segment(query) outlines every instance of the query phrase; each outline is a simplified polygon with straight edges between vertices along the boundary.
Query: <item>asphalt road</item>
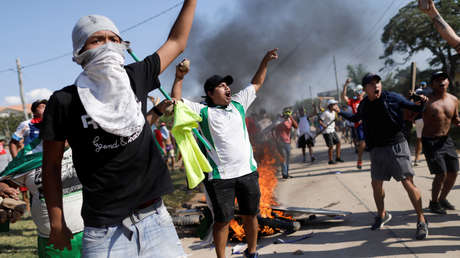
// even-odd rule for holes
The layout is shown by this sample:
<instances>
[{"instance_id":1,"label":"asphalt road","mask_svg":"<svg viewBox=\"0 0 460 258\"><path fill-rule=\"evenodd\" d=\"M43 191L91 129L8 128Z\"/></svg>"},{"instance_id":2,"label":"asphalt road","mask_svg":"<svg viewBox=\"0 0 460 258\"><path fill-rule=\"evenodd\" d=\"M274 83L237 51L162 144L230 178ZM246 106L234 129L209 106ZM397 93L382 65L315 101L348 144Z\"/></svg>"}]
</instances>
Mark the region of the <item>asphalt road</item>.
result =
<instances>
[{"instance_id":1,"label":"asphalt road","mask_svg":"<svg viewBox=\"0 0 460 258\"><path fill-rule=\"evenodd\" d=\"M343 145L343 158L346 162L328 166L326 149L322 137L318 137L317 145L314 150L317 161L313 163L302 163L301 152L293 146L290 173L293 177L287 180L280 180L276 192L276 196L279 203L284 206L318 208L349 211L353 214L340 219L319 216L291 235L279 234L260 239L258 243L258 251L261 257L296 257L300 256L317 257L460 257L460 211L448 211L447 215L431 214L425 208L425 215L429 223L429 237L424 241L415 240L416 215L402 184L393 180L383 184L386 193L385 202L386 209L393 215L393 219L380 230L371 232L370 227L374 219L375 205L370 184L370 175L368 155L364 156L363 170L356 169L356 155L348 143ZM416 175L414 181L422 194L423 208L427 207L430 199L432 178L423 159L420 165L415 168ZM189 257L215 257L215 252L213 248L203 248L193 247L199 242L199 238L183 238L182 243L184 248ZM457 183L448 197L450 202L460 209L460 187ZM285 241L294 240L311 233L311 237L291 243L273 244L278 238ZM238 243L229 243L227 250L227 257L243 257L239 254L231 255L231 247Z\"/></svg>"}]
</instances>

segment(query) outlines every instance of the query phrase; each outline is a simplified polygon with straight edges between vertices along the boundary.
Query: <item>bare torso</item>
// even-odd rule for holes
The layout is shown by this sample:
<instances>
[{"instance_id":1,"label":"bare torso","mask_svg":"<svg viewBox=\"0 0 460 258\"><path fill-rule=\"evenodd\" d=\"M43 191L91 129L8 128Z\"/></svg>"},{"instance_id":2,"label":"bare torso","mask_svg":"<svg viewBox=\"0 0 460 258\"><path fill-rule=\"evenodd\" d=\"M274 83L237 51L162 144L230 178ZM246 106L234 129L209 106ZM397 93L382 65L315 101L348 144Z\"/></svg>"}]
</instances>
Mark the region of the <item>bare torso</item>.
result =
<instances>
[{"instance_id":1,"label":"bare torso","mask_svg":"<svg viewBox=\"0 0 460 258\"><path fill-rule=\"evenodd\" d=\"M454 96L448 93L444 94L446 95L440 97L433 95L429 96L429 100L426 104L426 108L423 115L424 126L422 136L427 137L432 137L443 136L447 135L450 129L452 121L455 125L459 125L458 108L458 99Z\"/></svg>"}]
</instances>

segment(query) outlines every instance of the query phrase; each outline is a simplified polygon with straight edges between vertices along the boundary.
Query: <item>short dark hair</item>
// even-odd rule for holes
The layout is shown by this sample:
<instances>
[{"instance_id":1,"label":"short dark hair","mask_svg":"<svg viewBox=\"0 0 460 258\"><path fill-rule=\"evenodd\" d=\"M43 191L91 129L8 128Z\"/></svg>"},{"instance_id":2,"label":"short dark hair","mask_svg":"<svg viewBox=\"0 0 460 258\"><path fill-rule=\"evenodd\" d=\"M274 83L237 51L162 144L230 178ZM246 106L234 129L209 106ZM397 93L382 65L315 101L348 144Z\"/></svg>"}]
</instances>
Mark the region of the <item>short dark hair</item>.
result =
<instances>
[{"instance_id":1,"label":"short dark hair","mask_svg":"<svg viewBox=\"0 0 460 258\"><path fill-rule=\"evenodd\" d=\"M32 113L35 113L36 110L40 104L45 104L45 105L47 104L47 100L45 99L41 99L43 100L37 100L32 103L31 108Z\"/></svg>"}]
</instances>

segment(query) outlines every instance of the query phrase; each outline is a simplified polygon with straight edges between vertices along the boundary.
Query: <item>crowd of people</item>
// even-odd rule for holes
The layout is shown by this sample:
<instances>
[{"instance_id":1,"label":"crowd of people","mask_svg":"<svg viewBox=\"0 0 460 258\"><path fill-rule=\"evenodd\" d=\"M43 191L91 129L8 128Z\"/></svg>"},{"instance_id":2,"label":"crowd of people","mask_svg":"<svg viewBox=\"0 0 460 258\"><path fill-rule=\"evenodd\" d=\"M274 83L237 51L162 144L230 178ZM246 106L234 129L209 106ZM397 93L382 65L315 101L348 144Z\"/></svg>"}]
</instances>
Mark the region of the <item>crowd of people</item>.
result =
<instances>
[{"instance_id":1,"label":"crowd of people","mask_svg":"<svg viewBox=\"0 0 460 258\"><path fill-rule=\"evenodd\" d=\"M234 81L231 75L211 75L204 83L204 101L196 102L182 97L182 87L190 67L181 62L177 67L170 100L153 101L153 108L147 112L148 92L160 87L158 76L185 50L194 17L196 0L185 0L167 39L159 49L141 61L125 65L124 55L128 45L110 18L98 15L89 15L79 19L72 31L73 60L84 69L73 84L53 93L49 100L38 100L32 104L33 118L21 123L6 148L6 137L0 137L0 171L23 159L33 163L30 169L13 179L0 182L0 198L19 198L18 187L26 187L30 193L30 211L38 232L38 253L40 257L186 257L170 216L161 197L174 189L168 170L174 169L177 154L175 141L170 131L172 125L160 118L180 101L201 118L200 130L210 147L203 151L212 168L204 180L206 194L213 216L213 236L217 257L225 257L230 220L234 217L236 198L247 236L248 247L244 252L244 257L257 257L258 216L260 193L257 166L252 147L261 139L254 136L257 131L264 139L273 139L281 156L280 172L283 179L288 179L292 144L301 149L303 162L318 162L313 153L316 137L322 133L327 149L329 166L344 161L341 154L342 142L335 125L340 121L345 133L350 129L357 154L356 168L362 169L363 151L369 151L372 190L378 213L371 229L379 229L393 217L385 208L383 182L393 178L402 183L417 214L416 239L422 240L428 236L428 222L424 216L420 191L414 183L414 166L418 165L422 147L430 173L434 175L429 211L441 214L456 208L446 199L455 183L459 166L455 144L449 136L451 125L460 126L457 98L447 92L450 82L448 73L434 72L429 83L422 83L409 100L394 92L383 90L381 76L372 73L366 74L348 97L349 78L345 81L341 97L348 107L340 108L337 100L329 99L324 109L314 106L311 115L304 106L287 107L273 120L264 109L254 116L248 116L248 110L265 81L269 64L278 58L277 47L266 52L248 85L236 93L230 87ZM420 8L428 15L443 38L460 54L460 38L444 20L431 0L428 7ZM405 131L403 110L412 110L417 134L415 158L413 164ZM306 147L310 153L307 160Z\"/></svg>"}]
</instances>

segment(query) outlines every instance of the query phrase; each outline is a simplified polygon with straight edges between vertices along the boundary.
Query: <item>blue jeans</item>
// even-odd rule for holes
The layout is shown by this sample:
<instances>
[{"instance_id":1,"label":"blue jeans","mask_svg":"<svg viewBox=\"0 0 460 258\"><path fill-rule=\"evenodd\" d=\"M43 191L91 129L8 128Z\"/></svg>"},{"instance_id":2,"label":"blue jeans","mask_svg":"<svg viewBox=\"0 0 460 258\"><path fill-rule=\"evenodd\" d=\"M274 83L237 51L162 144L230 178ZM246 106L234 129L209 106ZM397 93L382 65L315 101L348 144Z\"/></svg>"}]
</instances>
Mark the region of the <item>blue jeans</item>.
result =
<instances>
[{"instance_id":1,"label":"blue jeans","mask_svg":"<svg viewBox=\"0 0 460 258\"><path fill-rule=\"evenodd\" d=\"M135 225L131 225L129 229L133 232L130 240L127 236L127 230L122 224L103 228L85 227L83 238L82 257L98 258L101 257L125 258L142 257L186 257L179 239L176 232L171 218L163 203L154 213L146 217Z\"/></svg>"},{"instance_id":2,"label":"blue jeans","mask_svg":"<svg viewBox=\"0 0 460 258\"><path fill-rule=\"evenodd\" d=\"M292 144L288 143L281 142L280 144L279 142L280 154L283 156L284 160L284 161L282 165L282 173L283 177L288 177L289 175L288 170L289 172L289 161L290 157L291 145Z\"/></svg>"}]
</instances>

